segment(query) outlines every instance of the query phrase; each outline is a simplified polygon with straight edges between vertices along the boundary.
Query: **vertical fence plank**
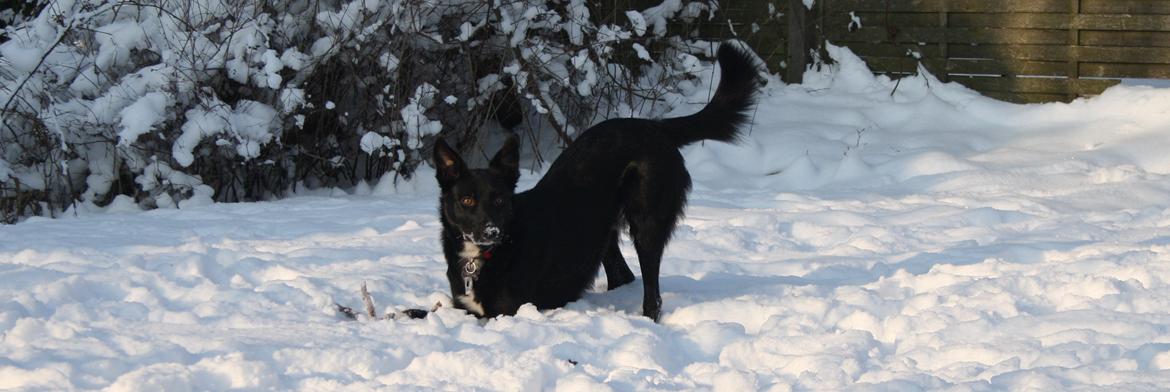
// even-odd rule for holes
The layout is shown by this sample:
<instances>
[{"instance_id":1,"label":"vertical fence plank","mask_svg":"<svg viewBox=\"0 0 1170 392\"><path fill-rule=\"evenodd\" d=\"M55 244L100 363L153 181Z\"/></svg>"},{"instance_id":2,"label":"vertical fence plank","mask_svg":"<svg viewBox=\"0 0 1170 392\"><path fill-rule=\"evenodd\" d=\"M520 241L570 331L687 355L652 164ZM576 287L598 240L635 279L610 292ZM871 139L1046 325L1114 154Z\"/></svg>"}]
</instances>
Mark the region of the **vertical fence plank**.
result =
<instances>
[{"instance_id":1,"label":"vertical fence plank","mask_svg":"<svg viewBox=\"0 0 1170 392\"><path fill-rule=\"evenodd\" d=\"M801 0L788 0L788 38L785 83L796 84L803 82L803 74L809 61L810 47L806 44L812 38L809 33L808 11Z\"/></svg>"},{"instance_id":2,"label":"vertical fence plank","mask_svg":"<svg viewBox=\"0 0 1170 392\"><path fill-rule=\"evenodd\" d=\"M942 0L941 8L939 12L939 24L943 32L943 36L939 44L944 65L942 69L931 71L937 74L941 81L946 82L950 82L949 67L949 56L948 47L949 41L948 26L949 14L948 16L949 1L945 0Z\"/></svg>"},{"instance_id":3,"label":"vertical fence plank","mask_svg":"<svg viewBox=\"0 0 1170 392\"><path fill-rule=\"evenodd\" d=\"M1069 15L1070 26L1068 30L1069 33L1068 44L1071 50L1069 56L1070 60L1068 66L1068 78L1072 80L1080 79L1079 51L1074 48L1080 46L1080 30L1075 22L1078 18L1081 12L1081 0L1069 0L1070 4ZM1070 93L1067 98L1070 100L1077 98L1077 94Z\"/></svg>"}]
</instances>

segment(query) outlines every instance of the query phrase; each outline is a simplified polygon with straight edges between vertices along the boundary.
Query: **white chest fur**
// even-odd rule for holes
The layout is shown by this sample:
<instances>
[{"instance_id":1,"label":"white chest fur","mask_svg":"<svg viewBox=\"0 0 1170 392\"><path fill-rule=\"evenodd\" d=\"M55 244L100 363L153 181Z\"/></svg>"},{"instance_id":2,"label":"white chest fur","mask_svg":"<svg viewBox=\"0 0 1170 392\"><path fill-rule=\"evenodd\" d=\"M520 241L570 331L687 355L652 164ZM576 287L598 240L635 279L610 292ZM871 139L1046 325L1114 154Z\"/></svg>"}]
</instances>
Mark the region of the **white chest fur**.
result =
<instances>
[{"instance_id":1,"label":"white chest fur","mask_svg":"<svg viewBox=\"0 0 1170 392\"><path fill-rule=\"evenodd\" d=\"M466 260L470 260L474 259L479 258L481 254L481 250L478 246L471 242L465 241L462 249L458 255L461 259Z\"/></svg>"}]
</instances>

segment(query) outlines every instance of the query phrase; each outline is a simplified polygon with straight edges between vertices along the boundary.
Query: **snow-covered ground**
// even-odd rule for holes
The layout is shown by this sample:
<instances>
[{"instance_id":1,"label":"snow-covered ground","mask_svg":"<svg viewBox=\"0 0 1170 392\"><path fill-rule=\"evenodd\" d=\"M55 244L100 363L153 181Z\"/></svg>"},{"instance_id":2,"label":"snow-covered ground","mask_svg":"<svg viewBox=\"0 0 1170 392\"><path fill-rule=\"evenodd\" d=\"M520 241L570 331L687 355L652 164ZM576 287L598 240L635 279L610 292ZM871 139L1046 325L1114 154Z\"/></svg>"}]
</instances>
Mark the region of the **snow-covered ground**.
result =
<instances>
[{"instance_id":1,"label":"snow-covered ground","mask_svg":"<svg viewBox=\"0 0 1170 392\"><path fill-rule=\"evenodd\" d=\"M422 320L346 321L331 308L334 302L360 307L359 286L366 281L381 312L446 301L433 180L425 172L415 183L308 195L268 203L226 204L142 212L118 202L108 210L0 227L0 389L219 390L223 389L384 390L412 389L485 390L898 390L1165 390L1170 388L1170 89L1120 85L1098 97L1069 104L1015 105L989 100L958 86L921 76L896 83L873 76L848 52L833 50L841 63L834 71L810 72L804 85L774 85L766 90L749 137L738 147L711 142L684 150L696 182L687 217L668 248L663 267L664 310L661 325L640 317L640 283L605 293L602 286L566 308L542 313L532 308L484 323L449 308ZM682 114L702 106L708 89L699 85ZM636 255L627 242L622 251L637 273ZM530 186L540 175L530 174L520 187Z\"/></svg>"}]
</instances>

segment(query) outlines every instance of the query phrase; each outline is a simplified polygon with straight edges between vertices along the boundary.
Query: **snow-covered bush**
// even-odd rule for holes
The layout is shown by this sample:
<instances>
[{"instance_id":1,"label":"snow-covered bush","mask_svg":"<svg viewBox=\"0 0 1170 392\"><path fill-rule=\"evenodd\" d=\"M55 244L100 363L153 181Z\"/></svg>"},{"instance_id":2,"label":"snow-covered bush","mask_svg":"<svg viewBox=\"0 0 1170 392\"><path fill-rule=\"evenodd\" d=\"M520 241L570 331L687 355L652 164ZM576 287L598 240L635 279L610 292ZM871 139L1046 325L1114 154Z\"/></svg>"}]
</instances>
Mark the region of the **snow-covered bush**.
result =
<instances>
[{"instance_id":1,"label":"snow-covered bush","mask_svg":"<svg viewBox=\"0 0 1170 392\"><path fill-rule=\"evenodd\" d=\"M696 54L709 54L712 44L666 36L666 23L712 10L714 3L669 1L642 11L602 10L583 0L60 0L43 2L41 12L6 29L0 49L0 208L5 222L36 214L52 215L78 204L102 206L118 195L131 195L143 207L173 207L191 203L275 198L296 187L351 186L363 181L410 176L436 135L443 134L468 150L481 139L480 129L503 129L524 132L532 145L550 133L562 144L599 117L636 114L649 115L678 82L694 76Z\"/></svg>"},{"instance_id":2,"label":"snow-covered bush","mask_svg":"<svg viewBox=\"0 0 1170 392\"><path fill-rule=\"evenodd\" d=\"M12 25L21 23L31 18L48 0L0 0L0 30L5 29ZM7 39L5 36L0 36L0 43Z\"/></svg>"}]
</instances>

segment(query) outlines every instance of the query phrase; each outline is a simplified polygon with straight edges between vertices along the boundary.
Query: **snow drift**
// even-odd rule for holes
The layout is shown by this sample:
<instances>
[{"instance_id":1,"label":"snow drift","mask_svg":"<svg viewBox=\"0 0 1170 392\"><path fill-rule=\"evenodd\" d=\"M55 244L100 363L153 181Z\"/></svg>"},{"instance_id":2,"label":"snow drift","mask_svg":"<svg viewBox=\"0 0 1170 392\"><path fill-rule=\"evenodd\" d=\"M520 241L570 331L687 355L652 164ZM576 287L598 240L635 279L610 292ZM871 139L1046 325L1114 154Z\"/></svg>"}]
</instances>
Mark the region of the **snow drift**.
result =
<instances>
[{"instance_id":1,"label":"snow drift","mask_svg":"<svg viewBox=\"0 0 1170 392\"><path fill-rule=\"evenodd\" d=\"M361 304L357 289L366 281L381 312L446 302L434 185L425 173L416 182L310 193L277 202L210 205L144 212L115 207L58 220L35 218L0 231L0 388L147 390L253 389L722 390L1162 390L1170 388L1170 141L1170 90L1121 86L1070 104L1018 105L1001 103L923 74L896 82L873 75L847 50L833 48L838 66L806 75L806 85L770 84L743 145L707 143L684 150L696 184L690 206L662 263L664 310L661 325L638 316L641 289L637 283L611 292L597 290L565 308L541 313L531 308L483 323L449 308L421 320L344 322L331 303ZM678 115L703 106L708 79L677 108ZM623 254L636 267L634 251L623 244ZM536 172L522 179L522 189L540 177Z\"/></svg>"}]
</instances>

